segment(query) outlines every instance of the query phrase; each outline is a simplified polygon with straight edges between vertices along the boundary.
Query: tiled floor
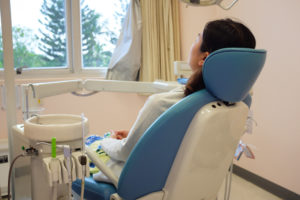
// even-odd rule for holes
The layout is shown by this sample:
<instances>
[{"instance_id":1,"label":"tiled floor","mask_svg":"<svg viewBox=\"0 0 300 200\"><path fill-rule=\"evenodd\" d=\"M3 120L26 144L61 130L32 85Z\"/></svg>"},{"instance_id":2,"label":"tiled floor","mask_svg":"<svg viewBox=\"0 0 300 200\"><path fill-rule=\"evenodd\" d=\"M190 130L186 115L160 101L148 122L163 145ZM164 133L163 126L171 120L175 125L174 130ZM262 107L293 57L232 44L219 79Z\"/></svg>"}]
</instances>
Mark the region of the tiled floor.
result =
<instances>
[{"instance_id":1,"label":"tiled floor","mask_svg":"<svg viewBox=\"0 0 300 200\"><path fill-rule=\"evenodd\" d=\"M232 181L230 200L283 200L260 188L249 182L248 182L241 178L233 174ZM224 185L226 184L223 184L218 197L218 200L223 200L224 198ZM7 200L7 198L2 198L2 200Z\"/></svg>"}]
</instances>

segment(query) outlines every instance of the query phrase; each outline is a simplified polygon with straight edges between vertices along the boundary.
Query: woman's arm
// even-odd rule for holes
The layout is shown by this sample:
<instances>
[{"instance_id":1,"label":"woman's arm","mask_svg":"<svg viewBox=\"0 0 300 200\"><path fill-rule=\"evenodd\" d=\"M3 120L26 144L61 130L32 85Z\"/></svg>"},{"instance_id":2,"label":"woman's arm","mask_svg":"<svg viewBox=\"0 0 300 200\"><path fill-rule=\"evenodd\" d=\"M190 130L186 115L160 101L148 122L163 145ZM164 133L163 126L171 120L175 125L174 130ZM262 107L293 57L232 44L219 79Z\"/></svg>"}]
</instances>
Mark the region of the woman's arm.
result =
<instances>
[{"instance_id":1,"label":"woman's arm","mask_svg":"<svg viewBox=\"0 0 300 200\"><path fill-rule=\"evenodd\" d=\"M174 92L170 92L157 94L150 96L140 111L135 122L129 132L127 137L120 140L109 138L103 139L100 144L103 150L113 159L122 161L126 161L130 153L140 138L152 123L166 110L171 106L176 103L183 98L183 88L178 91Z\"/></svg>"},{"instance_id":2,"label":"woman's arm","mask_svg":"<svg viewBox=\"0 0 300 200\"><path fill-rule=\"evenodd\" d=\"M103 150L112 158L116 160L123 161L125 162L134 146L145 131L161 113L161 112L154 111L157 110L157 101L155 97L151 96L150 96L142 108L139 112L139 113L136 120L128 133L127 137L120 140L115 139L115 135L111 138L106 138L101 141L100 144Z\"/></svg>"}]
</instances>

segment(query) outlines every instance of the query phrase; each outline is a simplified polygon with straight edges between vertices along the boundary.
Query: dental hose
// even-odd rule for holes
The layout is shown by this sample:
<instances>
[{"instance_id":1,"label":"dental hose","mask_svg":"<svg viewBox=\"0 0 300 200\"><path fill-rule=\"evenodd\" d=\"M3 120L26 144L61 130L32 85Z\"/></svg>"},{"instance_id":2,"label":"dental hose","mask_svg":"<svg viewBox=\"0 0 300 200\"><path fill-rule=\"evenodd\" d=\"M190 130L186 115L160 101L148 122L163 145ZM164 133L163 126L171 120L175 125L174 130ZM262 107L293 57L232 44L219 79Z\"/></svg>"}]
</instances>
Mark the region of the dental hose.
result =
<instances>
[{"instance_id":1,"label":"dental hose","mask_svg":"<svg viewBox=\"0 0 300 200\"><path fill-rule=\"evenodd\" d=\"M84 119L85 118L83 113L81 114L82 124L82 154L79 158L80 163L82 166L82 173L81 190L81 198L79 199L84 200L84 196L85 180L86 169L85 165L87 164L87 158L84 154L85 150L85 146L84 137L85 132Z\"/></svg>"},{"instance_id":2,"label":"dental hose","mask_svg":"<svg viewBox=\"0 0 300 200\"><path fill-rule=\"evenodd\" d=\"M11 164L9 169L8 182L8 187L7 185L8 189L8 200L10 200L10 195L11 197L10 192L10 179L13 167L13 166L15 162L18 158L26 156L23 154L21 154L16 157L14 159Z\"/></svg>"},{"instance_id":3,"label":"dental hose","mask_svg":"<svg viewBox=\"0 0 300 200\"><path fill-rule=\"evenodd\" d=\"M7 184L8 190L8 200L10 200L11 195L10 194L10 182L13 166L17 159L19 159L21 157L36 155L38 154L37 150L35 148L31 147L27 149L26 150L26 153L21 154L15 157L13 161L11 162L9 170L8 179L8 186ZM25 149L24 147L23 147L22 148L24 151Z\"/></svg>"}]
</instances>

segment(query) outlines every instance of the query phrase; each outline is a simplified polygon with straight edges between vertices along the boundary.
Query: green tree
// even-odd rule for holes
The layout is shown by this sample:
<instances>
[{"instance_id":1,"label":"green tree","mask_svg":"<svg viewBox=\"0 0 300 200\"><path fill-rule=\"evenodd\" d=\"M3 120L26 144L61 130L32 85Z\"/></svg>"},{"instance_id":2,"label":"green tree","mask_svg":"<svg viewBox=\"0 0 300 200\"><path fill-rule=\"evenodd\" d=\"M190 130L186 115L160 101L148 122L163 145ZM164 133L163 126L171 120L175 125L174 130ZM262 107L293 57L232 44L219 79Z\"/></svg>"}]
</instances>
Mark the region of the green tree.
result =
<instances>
[{"instance_id":1,"label":"green tree","mask_svg":"<svg viewBox=\"0 0 300 200\"><path fill-rule=\"evenodd\" d=\"M66 58L67 54L66 47L66 40L65 17L65 9L64 0L51 0L53 1L44 0L40 11L44 16L43 20L38 20L43 26L44 24L44 29L38 29L41 34L39 49L44 53L43 59L47 64L47 66L66 66Z\"/></svg>"},{"instance_id":2,"label":"green tree","mask_svg":"<svg viewBox=\"0 0 300 200\"><path fill-rule=\"evenodd\" d=\"M30 29L23 27L13 27L13 44L14 60L14 64L16 68L21 67L40 67L45 66L45 62L42 60L43 56L36 53L35 54L35 50L34 50L37 45L38 40L36 36L33 35L33 31Z\"/></svg>"},{"instance_id":3,"label":"green tree","mask_svg":"<svg viewBox=\"0 0 300 200\"><path fill-rule=\"evenodd\" d=\"M126 12L127 12L129 4L129 1L127 0L119 0L119 4L114 6L117 8L119 7L119 9L116 9L114 13L114 19L118 27L120 27L118 31L119 32L121 32L122 25L124 21ZM112 44L116 44L118 40L118 35L114 32L113 31L110 35L110 41Z\"/></svg>"},{"instance_id":4,"label":"green tree","mask_svg":"<svg viewBox=\"0 0 300 200\"><path fill-rule=\"evenodd\" d=\"M44 16L43 20L38 20L45 28L39 30L41 34L40 43L41 43L39 48L45 55L43 59L48 63L48 66L62 66L66 64L66 42L65 19L65 13L64 0L44 0L43 4L41 8L41 12ZM111 56L111 52L104 50L105 45L104 43L100 44L97 42L97 38L101 35L112 35L112 31L107 31L107 24L104 20L99 26L99 21L102 16L94 10L90 9L88 5L85 5L85 1L81 0L82 38L82 45L83 61L84 65L89 67L100 66L107 66L109 62Z\"/></svg>"},{"instance_id":5,"label":"green tree","mask_svg":"<svg viewBox=\"0 0 300 200\"><path fill-rule=\"evenodd\" d=\"M14 64L16 68L21 67L40 67L44 65L46 64L44 62L43 64L42 56L35 53L34 50L35 46L37 46L37 38L32 34L32 30L27 28L21 27L14 27L12 28L13 34L13 44L14 60ZM2 39L2 35L0 31L0 68L3 68L3 54Z\"/></svg>"},{"instance_id":6,"label":"green tree","mask_svg":"<svg viewBox=\"0 0 300 200\"><path fill-rule=\"evenodd\" d=\"M84 0L82 0L81 3L82 33L82 46L83 60L84 66L90 66L88 67L99 66L107 66L109 62L111 56L111 52L105 51L104 50L104 44L99 44L96 37L103 34L107 34L108 33L102 30L106 28L107 24L106 21L102 22L101 26L98 25L98 22L101 17L101 15L92 10L87 6L89 5L84 5Z\"/></svg>"},{"instance_id":7,"label":"green tree","mask_svg":"<svg viewBox=\"0 0 300 200\"><path fill-rule=\"evenodd\" d=\"M3 53L2 38L2 31L0 28L0 68L3 68ZM1 29L1 25L0 27Z\"/></svg>"}]
</instances>

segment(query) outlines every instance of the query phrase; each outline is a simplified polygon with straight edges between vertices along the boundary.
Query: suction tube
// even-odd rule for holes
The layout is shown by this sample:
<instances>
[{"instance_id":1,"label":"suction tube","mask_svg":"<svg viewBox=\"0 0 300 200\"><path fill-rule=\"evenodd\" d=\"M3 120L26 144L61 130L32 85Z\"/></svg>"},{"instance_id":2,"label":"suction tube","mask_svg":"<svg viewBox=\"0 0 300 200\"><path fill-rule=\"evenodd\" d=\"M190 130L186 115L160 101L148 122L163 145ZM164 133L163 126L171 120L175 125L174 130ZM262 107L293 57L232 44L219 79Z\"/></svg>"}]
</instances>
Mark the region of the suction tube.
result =
<instances>
[{"instance_id":1,"label":"suction tube","mask_svg":"<svg viewBox=\"0 0 300 200\"><path fill-rule=\"evenodd\" d=\"M87 159L85 155L84 156L85 148L85 136L84 138L85 133L84 118L85 118L83 113L81 114L82 124L82 156L80 158L80 162L82 166L82 173L81 190L81 200L84 200L84 195L85 179L85 174L86 174L85 170L85 166L87 163Z\"/></svg>"}]
</instances>

